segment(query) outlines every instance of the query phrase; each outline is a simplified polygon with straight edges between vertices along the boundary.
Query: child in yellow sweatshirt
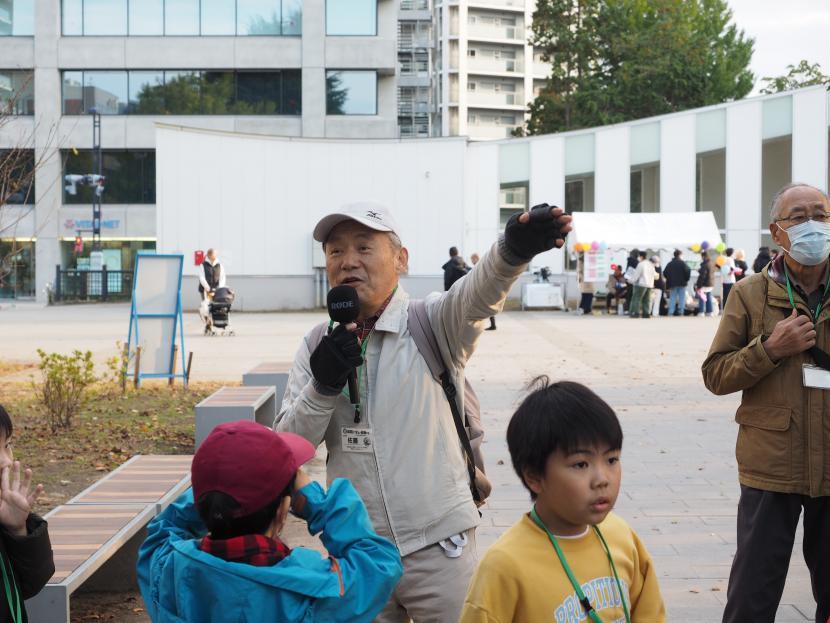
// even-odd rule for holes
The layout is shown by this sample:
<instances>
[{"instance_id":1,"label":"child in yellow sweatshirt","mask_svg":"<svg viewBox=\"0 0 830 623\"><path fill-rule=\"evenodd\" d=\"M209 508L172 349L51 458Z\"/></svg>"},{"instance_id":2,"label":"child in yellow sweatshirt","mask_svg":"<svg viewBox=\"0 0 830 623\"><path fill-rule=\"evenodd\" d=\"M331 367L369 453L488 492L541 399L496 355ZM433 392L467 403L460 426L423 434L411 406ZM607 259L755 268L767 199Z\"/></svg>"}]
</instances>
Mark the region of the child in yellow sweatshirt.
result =
<instances>
[{"instance_id":1,"label":"child in yellow sweatshirt","mask_svg":"<svg viewBox=\"0 0 830 623\"><path fill-rule=\"evenodd\" d=\"M585 386L570 382L550 383L547 377L540 377L531 384L535 388L520 405L508 425L507 440L513 466L534 502L532 510L500 537L485 554L471 582L461 617L461 623L665 623L665 610L652 561L642 542L624 520L611 512L619 492L621 476L620 455L624 433L612 408Z\"/></svg>"}]
</instances>

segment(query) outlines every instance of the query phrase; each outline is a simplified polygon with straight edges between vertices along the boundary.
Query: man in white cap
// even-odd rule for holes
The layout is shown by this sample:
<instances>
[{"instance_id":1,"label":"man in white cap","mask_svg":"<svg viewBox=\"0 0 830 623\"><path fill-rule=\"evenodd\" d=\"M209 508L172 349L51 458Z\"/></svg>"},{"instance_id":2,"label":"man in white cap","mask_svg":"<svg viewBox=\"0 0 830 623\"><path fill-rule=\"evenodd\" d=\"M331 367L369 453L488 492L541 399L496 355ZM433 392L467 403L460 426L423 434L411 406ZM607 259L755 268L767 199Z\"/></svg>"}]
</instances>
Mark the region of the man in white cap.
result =
<instances>
[{"instance_id":1,"label":"man in white cap","mask_svg":"<svg viewBox=\"0 0 830 623\"><path fill-rule=\"evenodd\" d=\"M408 328L409 296L399 284L399 276L407 270L409 251L400 243L399 230L387 208L374 203L356 203L321 219L314 230L314 238L323 244L329 281L334 286L349 284L358 291L360 311L356 323L338 327L317 342L310 331L297 352L275 430L298 433L316 445L325 441L329 456L326 475L330 481L341 476L351 480L365 502L376 531L396 543L404 562L404 575L377 621L388 623L407 621L445 623L459 620L467 587L477 562L475 528L480 521L470 488L468 472L449 403L440 383L434 379ZM500 312L509 290L536 254L562 245L572 220L560 209L543 204L510 219L503 234L474 270L447 292L430 294L424 302L429 324L456 387L464 387L464 369L488 318ZM361 400L359 410L352 405L344 385L356 368Z\"/></svg>"}]
</instances>

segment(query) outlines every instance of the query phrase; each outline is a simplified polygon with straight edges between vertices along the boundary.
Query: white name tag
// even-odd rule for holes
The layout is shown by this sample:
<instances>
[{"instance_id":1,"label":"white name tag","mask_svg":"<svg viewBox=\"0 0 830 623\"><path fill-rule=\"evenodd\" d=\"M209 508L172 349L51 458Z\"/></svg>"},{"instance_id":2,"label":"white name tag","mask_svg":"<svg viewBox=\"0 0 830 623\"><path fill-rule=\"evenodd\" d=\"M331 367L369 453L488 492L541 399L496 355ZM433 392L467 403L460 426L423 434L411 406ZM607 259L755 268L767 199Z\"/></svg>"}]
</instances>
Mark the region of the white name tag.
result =
<instances>
[{"instance_id":1,"label":"white name tag","mask_svg":"<svg viewBox=\"0 0 830 623\"><path fill-rule=\"evenodd\" d=\"M341 427L341 449L345 452L368 453L372 452L372 433L371 428L361 427L362 428L346 427Z\"/></svg>"},{"instance_id":2,"label":"white name tag","mask_svg":"<svg viewBox=\"0 0 830 623\"><path fill-rule=\"evenodd\" d=\"M805 387L824 389L830 389L830 371L824 369L818 366L805 364L802 366L803 376L803 383Z\"/></svg>"}]
</instances>

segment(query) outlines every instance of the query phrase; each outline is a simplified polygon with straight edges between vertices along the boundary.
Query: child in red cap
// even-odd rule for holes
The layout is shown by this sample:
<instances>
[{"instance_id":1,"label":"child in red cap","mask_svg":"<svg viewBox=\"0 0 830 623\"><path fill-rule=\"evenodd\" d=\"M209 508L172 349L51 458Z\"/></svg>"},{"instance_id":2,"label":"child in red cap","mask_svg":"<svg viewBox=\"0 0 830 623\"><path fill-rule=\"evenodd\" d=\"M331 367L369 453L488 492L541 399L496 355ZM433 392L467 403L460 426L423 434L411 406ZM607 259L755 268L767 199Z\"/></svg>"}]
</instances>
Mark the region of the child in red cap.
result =
<instances>
[{"instance_id":1,"label":"child in red cap","mask_svg":"<svg viewBox=\"0 0 830 623\"><path fill-rule=\"evenodd\" d=\"M403 572L396 546L374 533L363 502L348 480L336 479L327 492L299 467L314 456L314 447L302 437L289 433L277 433L254 422L242 421L218 425L198 449L192 463L192 488L150 523L147 538L139 551L138 570L139 585L150 616L154 622L299 621L371 621L385 604ZM329 554L328 560L310 549L290 548L278 538L289 511L307 522L310 534L319 534Z\"/></svg>"}]
</instances>

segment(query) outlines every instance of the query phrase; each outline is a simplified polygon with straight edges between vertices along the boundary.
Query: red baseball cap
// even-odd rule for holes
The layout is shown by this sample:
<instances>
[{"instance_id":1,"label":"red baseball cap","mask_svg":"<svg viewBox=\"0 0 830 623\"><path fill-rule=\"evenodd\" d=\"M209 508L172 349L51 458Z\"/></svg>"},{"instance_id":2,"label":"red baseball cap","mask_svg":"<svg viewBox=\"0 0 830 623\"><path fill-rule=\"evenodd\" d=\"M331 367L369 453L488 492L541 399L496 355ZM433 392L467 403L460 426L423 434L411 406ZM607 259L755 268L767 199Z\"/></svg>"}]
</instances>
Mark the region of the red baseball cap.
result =
<instances>
[{"instance_id":1,"label":"red baseball cap","mask_svg":"<svg viewBox=\"0 0 830 623\"><path fill-rule=\"evenodd\" d=\"M217 491L232 497L241 507L234 512L237 517L243 517L256 512L275 500L293 479L298 469L315 455L315 447L302 436L290 433L277 433L269 428L251 421L235 421L216 426L199 447L194 456L191 469L194 500L198 501L205 493Z\"/></svg>"}]
</instances>

